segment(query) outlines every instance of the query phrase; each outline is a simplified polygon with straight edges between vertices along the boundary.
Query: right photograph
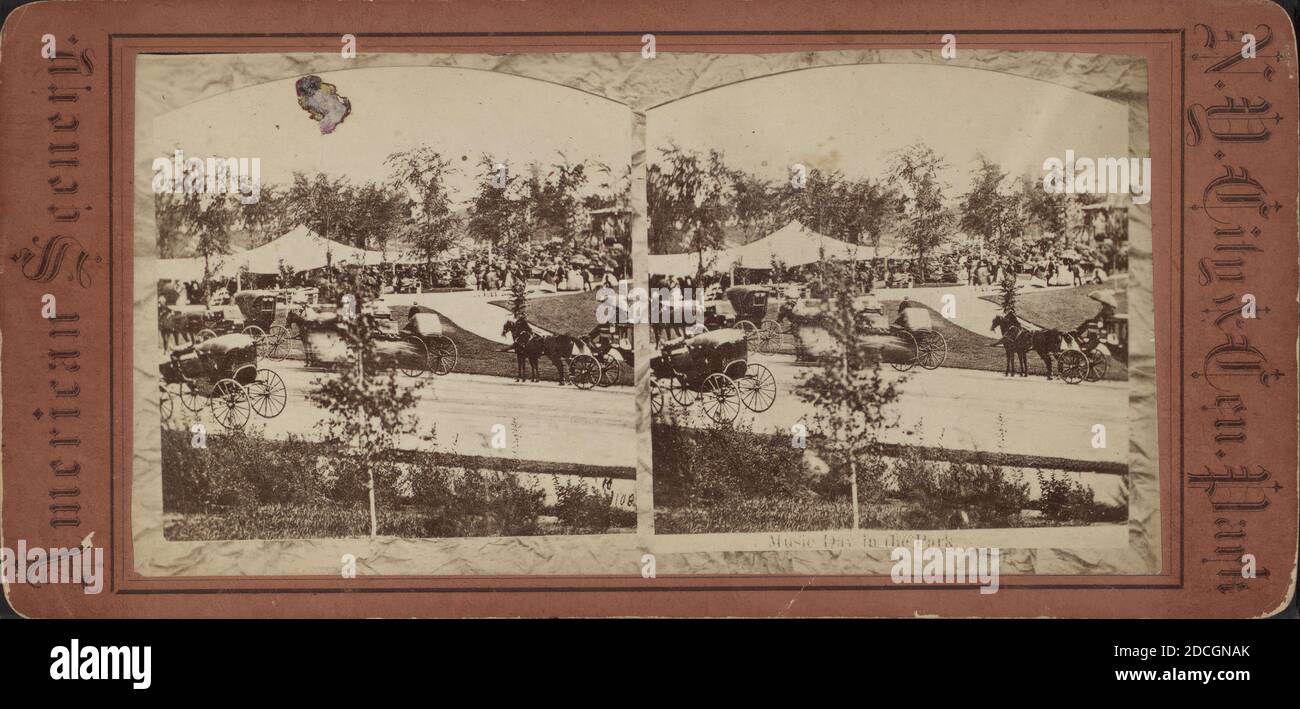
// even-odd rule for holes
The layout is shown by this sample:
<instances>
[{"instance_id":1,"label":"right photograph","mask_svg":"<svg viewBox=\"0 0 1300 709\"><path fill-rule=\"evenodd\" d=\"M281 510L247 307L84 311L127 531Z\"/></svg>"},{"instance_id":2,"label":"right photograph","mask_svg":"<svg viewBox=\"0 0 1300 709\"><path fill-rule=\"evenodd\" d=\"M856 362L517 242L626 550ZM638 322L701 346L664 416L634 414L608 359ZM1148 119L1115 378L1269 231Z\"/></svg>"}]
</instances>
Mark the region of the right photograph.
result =
<instances>
[{"instance_id":1,"label":"right photograph","mask_svg":"<svg viewBox=\"0 0 1300 709\"><path fill-rule=\"evenodd\" d=\"M877 530L1051 529L1089 545L1126 545L1130 492L1131 433L1129 224L1150 200L1151 170L1145 144L1133 145L1133 105L1024 75L957 66L903 63L820 67L739 81L660 105L647 113L647 212L651 298L655 308L651 388L654 531L659 535Z\"/></svg>"}]
</instances>

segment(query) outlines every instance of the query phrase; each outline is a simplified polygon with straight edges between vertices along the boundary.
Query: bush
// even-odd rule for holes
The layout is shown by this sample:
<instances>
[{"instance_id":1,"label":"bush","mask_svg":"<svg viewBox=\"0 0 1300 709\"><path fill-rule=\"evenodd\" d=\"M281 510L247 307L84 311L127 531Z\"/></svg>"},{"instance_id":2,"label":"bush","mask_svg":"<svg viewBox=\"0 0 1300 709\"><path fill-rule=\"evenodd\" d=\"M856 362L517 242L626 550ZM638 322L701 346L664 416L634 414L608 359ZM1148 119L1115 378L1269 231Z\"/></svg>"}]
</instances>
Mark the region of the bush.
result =
<instances>
[{"instance_id":1,"label":"bush","mask_svg":"<svg viewBox=\"0 0 1300 709\"><path fill-rule=\"evenodd\" d=\"M253 430L206 436L206 448L192 447L192 434L186 430L163 428L162 433L162 465L164 510L170 512L212 512L224 509L267 504L309 503L323 500L326 492L317 473L315 445L295 438L284 441L266 441Z\"/></svg>"},{"instance_id":2,"label":"bush","mask_svg":"<svg viewBox=\"0 0 1300 709\"><path fill-rule=\"evenodd\" d=\"M1127 516L1127 510L1121 506L1106 505L1096 501L1094 490L1066 474L1057 475L1053 474L1045 475L1039 470L1037 477L1041 492L1037 507L1047 519L1058 522L1088 523L1106 521L1123 521Z\"/></svg>"},{"instance_id":3,"label":"bush","mask_svg":"<svg viewBox=\"0 0 1300 709\"><path fill-rule=\"evenodd\" d=\"M1009 527L1019 525L1021 511L1029 505L1029 484L1012 478L1000 467L978 458L948 463L924 460L918 450L909 447L891 464L891 474L896 484L897 494L901 499L916 503L915 507L903 515L909 528Z\"/></svg>"},{"instance_id":4,"label":"bush","mask_svg":"<svg viewBox=\"0 0 1300 709\"><path fill-rule=\"evenodd\" d=\"M524 485L516 475L500 471L454 470L435 465L409 469L407 476L411 492L409 506L419 515L412 522L415 536L442 537L486 536L527 536L539 533L539 516L543 514L545 493L534 485ZM381 531L390 534L398 533L386 528L385 520L381 519ZM402 505L388 503L383 508L391 510L400 509ZM381 511L381 518L394 517Z\"/></svg>"},{"instance_id":5,"label":"bush","mask_svg":"<svg viewBox=\"0 0 1300 709\"><path fill-rule=\"evenodd\" d=\"M667 423L655 423L652 433L653 458L655 471L654 484L656 504L673 505L714 505L741 499L790 496L809 488L803 462L803 449L793 447L786 435L756 435L745 425L715 425L699 429Z\"/></svg>"},{"instance_id":6,"label":"bush","mask_svg":"<svg viewBox=\"0 0 1300 709\"><path fill-rule=\"evenodd\" d=\"M636 512L613 506L614 494L611 486L605 491L594 489L583 480L562 481L553 476L556 492L557 501L553 511L561 523L575 530L599 533L618 527L636 527ZM607 478L604 482L608 485L611 481Z\"/></svg>"}]
</instances>

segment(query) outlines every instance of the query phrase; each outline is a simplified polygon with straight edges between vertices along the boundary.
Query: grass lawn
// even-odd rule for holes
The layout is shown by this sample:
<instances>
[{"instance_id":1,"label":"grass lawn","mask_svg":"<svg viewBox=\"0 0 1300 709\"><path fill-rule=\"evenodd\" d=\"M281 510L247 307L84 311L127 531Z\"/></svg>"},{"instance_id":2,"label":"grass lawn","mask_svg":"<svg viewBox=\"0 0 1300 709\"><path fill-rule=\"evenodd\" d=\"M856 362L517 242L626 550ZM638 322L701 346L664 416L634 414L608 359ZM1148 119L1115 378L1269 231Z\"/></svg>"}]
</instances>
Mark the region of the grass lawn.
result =
<instances>
[{"instance_id":1,"label":"grass lawn","mask_svg":"<svg viewBox=\"0 0 1300 709\"><path fill-rule=\"evenodd\" d=\"M314 505L264 505L232 509L221 513L164 514L164 537L176 541L207 540L341 538L363 538L369 535L368 507L364 505L345 506L322 503ZM411 508L378 511L378 535L408 538L427 538L426 529L433 517L430 513ZM523 536L630 533L635 531L635 517L631 517L629 526L592 529L563 524L553 516L540 516L534 528ZM463 536L503 536L520 530L505 530L492 515L482 515L470 525Z\"/></svg>"},{"instance_id":2,"label":"grass lawn","mask_svg":"<svg viewBox=\"0 0 1300 709\"><path fill-rule=\"evenodd\" d=\"M1073 330L1083 321L1096 315L1101 307L1098 302L1088 297L1093 291L1115 291L1118 313L1127 313L1127 277L1119 277L1102 285L1092 284L1062 289L1046 290L1031 289L1017 295L1016 312L1023 318L1043 327L1064 330ZM981 298L995 304L1000 301L997 295L988 295Z\"/></svg>"},{"instance_id":3,"label":"grass lawn","mask_svg":"<svg viewBox=\"0 0 1300 709\"><path fill-rule=\"evenodd\" d=\"M514 352L500 352L506 345L488 340L462 328L444 315L439 314L446 335L455 341L459 357L454 371L514 378L517 373L517 361ZM539 378L548 381L558 381L558 373L547 357L543 356L539 361ZM408 306L394 306L393 317L399 328L405 323ZM633 380L631 367L623 366L619 384L630 386ZM595 324L594 306L589 314L593 324L581 332L585 334ZM545 323L537 322L539 326L550 329Z\"/></svg>"},{"instance_id":4,"label":"grass lawn","mask_svg":"<svg viewBox=\"0 0 1300 709\"><path fill-rule=\"evenodd\" d=\"M929 311L936 330L944 337L949 349L943 367L991 371L1001 373L1005 371L1005 355L1003 347L991 347L997 340L996 336L985 336L954 324L940 316L938 312L922 304L913 302L914 306L924 308ZM1123 381L1127 380L1126 366L1112 359L1104 380ZM1037 354L1031 352L1027 360L1031 376L1044 376L1045 368ZM784 336L774 351L783 354L795 354L792 336ZM881 302L887 315L892 319L896 314L899 301L882 299ZM768 317L775 319L779 306L770 302ZM1081 297L1092 305L1097 306L1097 302L1087 298L1086 294ZM1096 313L1097 307L1093 308L1081 320ZM1035 294L1033 296L1044 296L1050 293Z\"/></svg>"},{"instance_id":5,"label":"grass lawn","mask_svg":"<svg viewBox=\"0 0 1300 709\"><path fill-rule=\"evenodd\" d=\"M527 317L530 323L555 334L567 334L575 336L587 335L597 324L596 313L597 302L594 291L586 292L578 291L566 294L529 299ZM489 301L491 304L502 308L508 312L511 310L511 301L507 299Z\"/></svg>"}]
</instances>

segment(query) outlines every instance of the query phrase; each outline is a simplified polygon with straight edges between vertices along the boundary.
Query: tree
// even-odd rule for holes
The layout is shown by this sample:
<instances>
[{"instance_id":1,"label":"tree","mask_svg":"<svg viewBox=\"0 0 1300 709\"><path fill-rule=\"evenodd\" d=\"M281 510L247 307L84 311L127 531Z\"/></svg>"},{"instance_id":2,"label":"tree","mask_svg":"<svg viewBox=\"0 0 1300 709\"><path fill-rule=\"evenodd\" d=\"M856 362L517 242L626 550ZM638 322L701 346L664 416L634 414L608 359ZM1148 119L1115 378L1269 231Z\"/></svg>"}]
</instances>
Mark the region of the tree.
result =
<instances>
[{"instance_id":1,"label":"tree","mask_svg":"<svg viewBox=\"0 0 1300 709\"><path fill-rule=\"evenodd\" d=\"M880 432L897 425L897 417L889 417L887 409L900 397L897 386L902 380L887 383L882 376L878 346L869 340L864 316L855 305L854 271L851 265L825 260L821 264L827 296L822 310L820 323L834 344L835 355L821 358L819 367L805 375L796 391L798 397L816 407L814 422L827 439L833 459L847 466L853 508L853 528L860 527L859 494L859 473L864 466L873 476L869 481L874 491L880 491Z\"/></svg>"},{"instance_id":2,"label":"tree","mask_svg":"<svg viewBox=\"0 0 1300 709\"><path fill-rule=\"evenodd\" d=\"M168 193L155 193L154 199L158 257L166 259L185 256L189 249L190 225L186 216L184 198Z\"/></svg>"},{"instance_id":3,"label":"tree","mask_svg":"<svg viewBox=\"0 0 1300 709\"><path fill-rule=\"evenodd\" d=\"M250 246L254 247L263 245L292 228L292 219L288 212L285 195L275 185L263 185L260 189L258 201L248 204L237 200L236 208L238 224L250 235Z\"/></svg>"},{"instance_id":4,"label":"tree","mask_svg":"<svg viewBox=\"0 0 1300 709\"><path fill-rule=\"evenodd\" d=\"M527 313L526 280L516 274L511 283L511 310L513 317L517 320L521 320L526 318Z\"/></svg>"},{"instance_id":5,"label":"tree","mask_svg":"<svg viewBox=\"0 0 1300 709\"><path fill-rule=\"evenodd\" d=\"M390 181L395 188L404 190L407 198L406 219L402 220L402 236L412 255L423 260L427 266L455 245L462 218L452 208L452 202L446 186L447 177L455 173L450 162L429 146L421 146L410 150L389 155L385 162L390 170Z\"/></svg>"},{"instance_id":6,"label":"tree","mask_svg":"<svg viewBox=\"0 0 1300 709\"><path fill-rule=\"evenodd\" d=\"M1014 274L1008 273L1004 279L999 284L999 304L1005 314L1014 316L1016 312L1017 288L1017 280Z\"/></svg>"},{"instance_id":7,"label":"tree","mask_svg":"<svg viewBox=\"0 0 1300 709\"><path fill-rule=\"evenodd\" d=\"M528 219L526 201L519 195L524 184L517 175L506 172L502 181L497 161L485 153L480 159L481 178L478 183L478 190L470 206L467 227L468 235L474 240L487 243L507 258L513 259L527 231Z\"/></svg>"},{"instance_id":8,"label":"tree","mask_svg":"<svg viewBox=\"0 0 1300 709\"><path fill-rule=\"evenodd\" d=\"M664 163L651 165L647 172L647 206L650 249L652 253L670 253L683 250L699 253L699 270L704 271L704 251L721 247L724 243L724 226L732 214L727 192L731 177L721 152L712 149L706 158L673 147L663 149Z\"/></svg>"},{"instance_id":9,"label":"tree","mask_svg":"<svg viewBox=\"0 0 1300 709\"><path fill-rule=\"evenodd\" d=\"M943 193L948 186L939 179L938 173L948 166L929 146L917 143L895 152L891 163L889 183L900 185L903 189L904 222L900 234L909 252L917 256L923 281L927 276L927 257L951 235L955 216L945 207Z\"/></svg>"},{"instance_id":10,"label":"tree","mask_svg":"<svg viewBox=\"0 0 1300 709\"><path fill-rule=\"evenodd\" d=\"M959 226L966 233L980 237L983 247L993 254L1011 255L1023 234L1025 224L1020 202L1015 194L1004 192L1002 187L1007 175L1000 166L980 154L978 158L980 164L974 169L971 189L962 197Z\"/></svg>"},{"instance_id":11,"label":"tree","mask_svg":"<svg viewBox=\"0 0 1300 709\"><path fill-rule=\"evenodd\" d=\"M184 218L191 226L195 251L204 259L204 291L211 278L212 268L211 260L214 255L226 254L230 252L230 237L229 230L234 218L234 199L224 194L207 194L192 192L184 195L182 213Z\"/></svg>"},{"instance_id":12,"label":"tree","mask_svg":"<svg viewBox=\"0 0 1300 709\"><path fill-rule=\"evenodd\" d=\"M328 415L317 424L323 431L325 440L337 446L337 453L327 459L327 465L343 489L364 488L368 494L371 538L376 537L378 528L375 487L380 475L397 475L395 454L400 436L416 432L418 420L413 411L418 402L418 392L423 388L425 379L417 378L398 381L395 369L379 369L376 344L377 328L366 315L345 315L345 325L340 332L347 346L347 353L335 376L315 381L316 386L307 397L325 410ZM360 302L358 284L349 287L355 305L359 310Z\"/></svg>"},{"instance_id":13,"label":"tree","mask_svg":"<svg viewBox=\"0 0 1300 709\"><path fill-rule=\"evenodd\" d=\"M292 183L287 192L287 211L294 223L302 225L324 238L338 240L341 233L345 232L351 216L349 212L351 186L345 178L331 178L322 172L310 177L300 172L294 172Z\"/></svg>"}]
</instances>

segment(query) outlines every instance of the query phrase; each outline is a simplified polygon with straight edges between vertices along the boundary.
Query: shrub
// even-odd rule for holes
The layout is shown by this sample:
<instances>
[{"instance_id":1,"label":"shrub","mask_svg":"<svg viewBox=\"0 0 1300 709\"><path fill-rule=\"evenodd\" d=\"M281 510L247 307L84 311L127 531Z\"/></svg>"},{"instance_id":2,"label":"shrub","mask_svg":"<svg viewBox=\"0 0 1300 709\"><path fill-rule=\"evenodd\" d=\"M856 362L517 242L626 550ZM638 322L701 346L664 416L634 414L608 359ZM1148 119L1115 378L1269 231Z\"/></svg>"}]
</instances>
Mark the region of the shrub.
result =
<instances>
[{"instance_id":1,"label":"shrub","mask_svg":"<svg viewBox=\"0 0 1300 709\"><path fill-rule=\"evenodd\" d=\"M1122 506L1106 505L1096 501L1094 491L1088 486L1066 474L1057 475L1053 474L1046 475L1038 470L1037 477L1041 492L1037 507L1047 519L1058 522L1078 522L1087 523L1105 521L1124 521L1128 511Z\"/></svg>"},{"instance_id":2,"label":"shrub","mask_svg":"<svg viewBox=\"0 0 1300 709\"><path fill-rule=\"evenodd\" d=\"M1011 477L999 466L986 462L979 457L945 464L922 459L919 451L909 447L893 463L890 470L897 487L897 494L901 499L916 503L915 507L904 515L908 526L914 528L994 527L1017 526L1020 521L1020 512L1029 505L1029 487L1027 483Z\"/></svg>"},{"instance_id":3,"label":"shrub","mask_svg":"<svg viewBox=\"0 0 1300 709\"><path fill-rule=\"evenodd\" d=\"M700 429L666 423L654 425L652 436L656 504L677 505L714 505L741 499L790 496L808 488L803 461L803 450L792 446L787 435L755 435L747 425L715 425Z\"/></svg>"},{"instance_id":4,"label":"shrub","mask_svg":"<svg viewBox=\"0 0 1300 709\"><path fill-rule=\"evenodd\" d=\"M582 480L562 481L553 476L557 500L553 511L561 523L577 530L596 532L603 532L616 527L634 527L636 523L635 512L613 506L614 494L611 486L607 491L594 489ZM604 482L608 485L611 481L607 478Z\"/></svg>"}]
</instances>

